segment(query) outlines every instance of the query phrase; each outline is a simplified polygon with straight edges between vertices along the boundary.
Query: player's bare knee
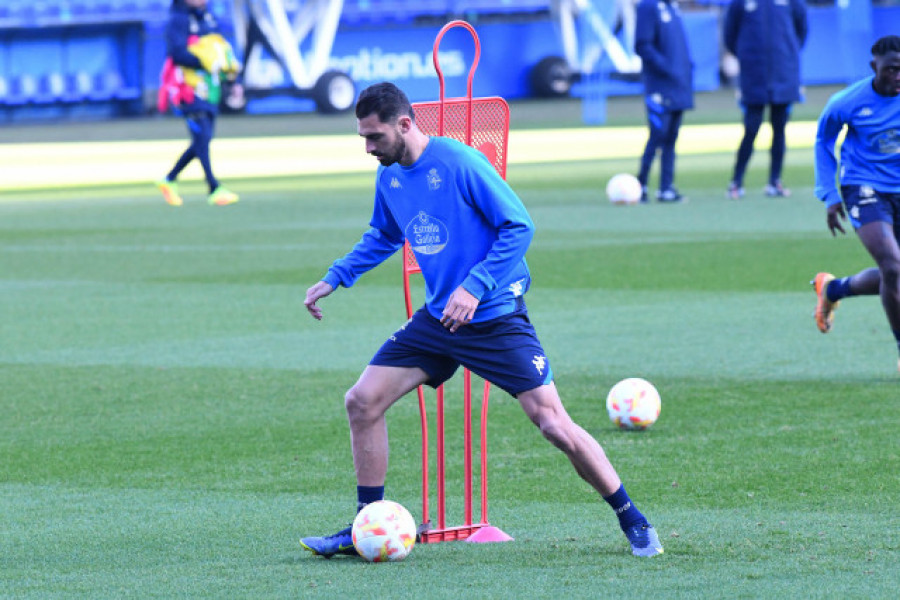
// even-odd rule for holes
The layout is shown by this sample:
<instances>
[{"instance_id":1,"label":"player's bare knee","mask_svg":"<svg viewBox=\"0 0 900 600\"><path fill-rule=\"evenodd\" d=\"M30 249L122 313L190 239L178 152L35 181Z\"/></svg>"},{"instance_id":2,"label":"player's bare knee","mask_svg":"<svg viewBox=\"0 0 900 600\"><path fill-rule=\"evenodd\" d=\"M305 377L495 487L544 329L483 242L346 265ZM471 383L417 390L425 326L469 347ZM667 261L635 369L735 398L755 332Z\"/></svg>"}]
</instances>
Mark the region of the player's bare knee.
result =
<instances>
[{"instance_id":1,"label":"player's bare knee","mask_svg":"<svg viewBox=\"0 0 900 600\"><path fill-rule=\"evenodd\" d=\"M574 450L574 441L573 437L565 426L564 423L556 419L543 419L538 425L542 435L557 448L569 455Z\"/></svg>"},{"instance_id":2,"label":"player's bare knee","mask_svg":"<svg viewBox=\"0 0 900 600\"><path fill-rule=\"evenodd\" d=\"M376 398L368 394L358 386L356 384L346 392L344 399L345 408L350 422L360 422L369 421L380 416L375 414L377 405Z\"/></svg>"},{"instance_id":3,"label":"player's bare knee","mask_svg":"<svg viewBox=\"0 0 900 600\"><path fill-rule=\"evenodd\" d=\"M892 261L884 261L880 266L880 271L883 285L884 285L889 289L900 289L900 261L890 260Z\"/></svg>"}]
</instances>

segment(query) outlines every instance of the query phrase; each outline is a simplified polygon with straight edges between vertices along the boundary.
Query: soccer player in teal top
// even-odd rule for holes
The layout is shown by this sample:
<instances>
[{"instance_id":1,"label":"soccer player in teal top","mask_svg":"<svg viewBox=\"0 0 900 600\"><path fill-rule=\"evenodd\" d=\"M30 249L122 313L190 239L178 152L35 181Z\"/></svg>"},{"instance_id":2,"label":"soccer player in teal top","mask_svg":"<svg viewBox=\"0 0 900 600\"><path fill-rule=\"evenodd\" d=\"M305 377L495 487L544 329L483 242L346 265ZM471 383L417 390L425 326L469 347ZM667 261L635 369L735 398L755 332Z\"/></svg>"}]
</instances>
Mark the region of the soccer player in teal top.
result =
<instances>
[{"instance_id":1,"label":"soccer player in teal top","mask_svg":"<svg viewBox=\"0 0 900 600\"><path fill-rule=\"evenodd\" d=\"M840 300L850 296L880 294L885 313L900 351L900 194L900 37L892 35L880 38L871 49L873 75L835 94L828 102L819 120L815 148L815 193L827 207L827 224L832 234L845 233L841 221L848 217L860 240L877 265L849 277L837 278L826 272L819 272L812 282L817 296L815 319L820 332L827 333L831 328L835 311ZM846 137L841 146L840 159L840 194L836 186L837 164L835 146L839 134L846 126Z\"/></svg>"},{"instance_id":2,"label":"soccer player in teal top","mask_svg":"<svg viewBox=\"0 0 900 600\"><path fill-rule=\"evenodd\" d=\"M323 279L308 289L304 304L315 319L323 318L318 302L340 286L349 287L363 274L381 263L409 241L425 279L426 303L382 345L345 398L357 484L357 508L383 498L388 459L388 439L384 413L400 398L424 383L437 388L462 365L515 397L546 438L566 454L578 473L611 505L636 556L654 556L663 552L657 533L631 501L599 443L569 417L557 393L550 364L530 322L523 298L531 283L525 256L535 228L523 204L482 153L452 139L426 136L416 125L413 111L405 94L391 83L380 83L363 90L356 105L359 135L365 139L365 151L378 159L374 208L368 231L348 254L334 262ZM349 527L330 536L302 538L301 546L317 555L355 554Z\"/></svg>"}]
</instances>

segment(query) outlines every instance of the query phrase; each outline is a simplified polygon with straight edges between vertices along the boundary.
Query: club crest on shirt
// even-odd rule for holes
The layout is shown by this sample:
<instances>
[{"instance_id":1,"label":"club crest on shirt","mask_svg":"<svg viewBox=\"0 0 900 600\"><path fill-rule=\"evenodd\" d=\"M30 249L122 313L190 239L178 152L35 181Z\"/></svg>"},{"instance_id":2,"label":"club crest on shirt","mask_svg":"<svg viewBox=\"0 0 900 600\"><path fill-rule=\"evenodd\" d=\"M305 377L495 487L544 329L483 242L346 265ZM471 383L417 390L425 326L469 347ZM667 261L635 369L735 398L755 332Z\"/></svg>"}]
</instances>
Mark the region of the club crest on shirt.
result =
<instances>
[{"instance_id":1,"label":"club crest on shirt","mask_svg":"<svg viewBox=\"0 0 900 600\"><path fill-rule=\"evenodd\" d=\"M440 189L441 183L441 179L438 173L436 168L432 168L426 175L427 180L429 189L433 191Z\"/></svg>"},{"instance_id":2,"label":"club crest on shirt","mask_svg":"<svg viewBox=\"0 0 900 600\"><path fill-rule=\"evenodd\" d=\"M875 141L879 152L883 154L895 154L900 153L900 130L896 129L890 129L877 137Z\"/></svg>"},{"instance_id":3,"label":"club crest on shirt","mask_svg":"<svg viewBox=\"0 0 900 600\"><path fill-rule=\"evenodd\" d=\"M420 254L436 254L442 251L448 243L449 233L444 223L421 210L419 214L405 227L405 236L413 250Z\"/></svg>"}]
</instances>

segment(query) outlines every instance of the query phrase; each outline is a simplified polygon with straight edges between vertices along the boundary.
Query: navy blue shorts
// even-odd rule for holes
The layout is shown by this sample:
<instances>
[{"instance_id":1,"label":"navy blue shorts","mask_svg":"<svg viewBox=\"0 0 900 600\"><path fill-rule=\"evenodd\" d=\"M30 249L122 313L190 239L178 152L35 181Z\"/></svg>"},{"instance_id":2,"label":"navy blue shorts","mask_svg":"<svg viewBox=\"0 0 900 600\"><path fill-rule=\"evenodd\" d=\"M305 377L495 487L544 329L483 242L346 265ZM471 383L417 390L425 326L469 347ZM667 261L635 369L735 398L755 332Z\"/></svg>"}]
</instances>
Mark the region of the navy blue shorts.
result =
<instances>
[{"instance_id":1,"label":"navy blue shorts","mask_svg":"<svg viewBox=\"0 0 900 600\"><path fill-rule=\"evenodd\" d=\"M462 326L453 334L423 308L420 309L382 345L369 364L377 366L419 367L429 375L428 385L436 388L450 378L461 365L513 396L552 382L552 371L523 303L515 312L487 321Z\"/></svg>"},{"instance_id":2,"label":"navy blue shorts","mask_svg":"<svg viewBox=\"0 0 900 600\"><path fill-rule=\"evenodd\" d=\"M896 237L900 240L900 193L887 193L878 191L869 186L861 185L846 185L841 187L841 195L852 226L856 229L871 222L884 222L892 225Z\"/></svg>"}]
</instances>

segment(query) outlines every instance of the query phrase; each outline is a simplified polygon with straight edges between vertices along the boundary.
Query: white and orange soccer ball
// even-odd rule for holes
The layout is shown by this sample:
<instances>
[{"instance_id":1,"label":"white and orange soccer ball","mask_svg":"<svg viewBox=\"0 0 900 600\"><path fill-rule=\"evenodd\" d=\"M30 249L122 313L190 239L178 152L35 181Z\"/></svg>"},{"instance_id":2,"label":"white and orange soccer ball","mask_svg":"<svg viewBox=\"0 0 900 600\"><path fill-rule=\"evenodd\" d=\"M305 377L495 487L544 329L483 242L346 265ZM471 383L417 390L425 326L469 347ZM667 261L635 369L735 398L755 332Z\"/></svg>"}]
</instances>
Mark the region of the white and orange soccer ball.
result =
<instances>
[{"instance_id":1,"label":"white and orange soccer ball","mask_svg":"<svg viewBox=\"0 0 900 600\"><path fill-rule=\"evenodd\" d=\"M620 428L643 430L655 423L661 411L661 400L657 389L649 382L641 378L627 378L614 385L608 393L606 404L610 420Z\"/></svg>"},{"instance_id":2,"label":"white and orange soccer ball","mask_svg":"<svg viewBox=\"0 0 900 600\"><path fill-rule=\"evenodd\" d=\"M352 525L352 540L358 554L369 562L401 561L408 555L414 546L416 538L416 524L408 510L397 502L383 500L368 504L358 513Z\"/></svg>"},{"instance_id":3,"label":"white and orange soccer ball","mask_svg":"<svg viewBox=\"0 0 900 600\"><path fill-rule=\"evenodd\" d=\"M642 186L637 178L631 174L621 173L612 177L607 184L606 189L606 194L610 202L617 205L626 205L635 204L640 202L643 190Z\"/></svg>"}]
</instances>

